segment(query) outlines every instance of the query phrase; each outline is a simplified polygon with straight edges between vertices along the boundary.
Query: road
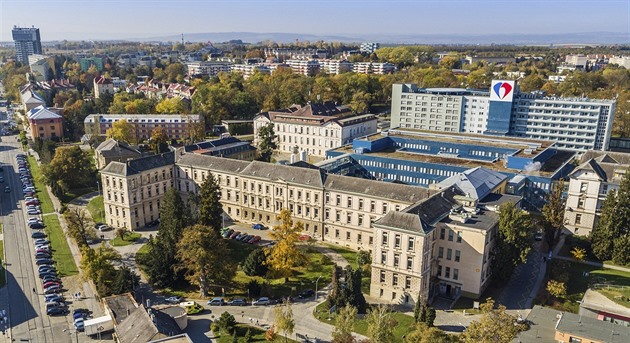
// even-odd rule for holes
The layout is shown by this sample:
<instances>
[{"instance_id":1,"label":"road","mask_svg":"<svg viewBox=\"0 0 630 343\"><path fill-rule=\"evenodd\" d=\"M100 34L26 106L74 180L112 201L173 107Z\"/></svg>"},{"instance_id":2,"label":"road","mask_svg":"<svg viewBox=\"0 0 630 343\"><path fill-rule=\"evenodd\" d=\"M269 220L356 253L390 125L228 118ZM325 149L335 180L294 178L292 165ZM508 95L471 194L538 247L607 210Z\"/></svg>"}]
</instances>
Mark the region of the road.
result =
<instances>
[{"instance_id":1,"label":"road","mask_svg":"<svg viewBox=\"0 0 630 343\"><path fill-rule=\"evenodd\" d=\"M67 317L50 317L45 315L44 300L41 290L41 284L36 274L36 266L34 262L34 247L30 235L31 231L26 224L26 214L24 210L23 197L15 160L15 155L21 151L15 136L3 136L0 145L0 162L2 163L5 182L1 186L9 185L13 191L9 193L0 192L4 245L6 260L7 287L3 288L2 306L8 305L7 311L12 338L16 341L45 342L71 342L72 337L62 330L72 326ZM0 337L6 339L7 335Z\"/></svg>"}]
</instances>

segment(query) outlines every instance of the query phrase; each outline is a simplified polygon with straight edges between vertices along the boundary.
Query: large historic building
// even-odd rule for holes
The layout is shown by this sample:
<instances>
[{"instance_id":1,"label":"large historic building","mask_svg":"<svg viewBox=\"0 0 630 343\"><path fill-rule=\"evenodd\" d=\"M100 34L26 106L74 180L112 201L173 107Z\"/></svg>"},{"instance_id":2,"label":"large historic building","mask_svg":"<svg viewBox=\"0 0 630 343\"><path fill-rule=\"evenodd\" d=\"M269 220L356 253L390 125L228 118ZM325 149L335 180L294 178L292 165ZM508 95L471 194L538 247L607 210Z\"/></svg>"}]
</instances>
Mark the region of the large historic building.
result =
<instances>
[{"instance_id":1,"label":"large historic building","mask_svg":"<svg viewBox=\"0 0 630 343\"><path fill-rule=\"evenodd\" d=\"M392 85L391 127L395 128L470 133L499 136L508 136L555 141L560 148L575 150L608 150L616 104L616 100L603 100L597 99L548 97L538 93L528 93L520 92L515 81L502 81L494 80L489 90L476 90L457 88L418 88L416 84L396 84Z\"/></svg>"},{"instance_id":2,"label":"large historic building","mask_svg":"<svg viewBox=\"0 0 630 343\"><path fill-rule=\"evenodd\" d=\"M588 235L594 229L601 214L601 208L606 197L609 192L618 188L622 178L630 166L630 154L624 153L589 151L582 155L579 166L569 175L569 180L565 211L565 227L575 234L582 235Z\"/></svg>"},{"instance_id":3,"label":"large historic building","mask_svg":"<svg viewBox=\"0 0 630 343\"><path fill-rule=\"evenodd\" d=\"M171 188L176 188L185 197L191 192L197 192L201 183L211 174L216 178L221 188L221 200L225 215L236 221L277 225L276 216L283 209L290 209L294 219L304 223L305 233L314 239L370 252L373 256L371 294L384 301L412 306L420 292L429 299L439 296L452 301L462 295L478 298L488 284L491 251L498 221L496 210L499 204L506 201L520 202L520 196L502 195L506 188L508 179L505 175L483 168L476 168L455 175L430 188L374 180L365 173L365 178L329 173L315 166L302 162L291 165L279 165L256 161L244 161L187 152L183 150L122 162L113 161L101 171L107 224L135 230L158 218L161 197Z\"/></svg>"}]
</instances>

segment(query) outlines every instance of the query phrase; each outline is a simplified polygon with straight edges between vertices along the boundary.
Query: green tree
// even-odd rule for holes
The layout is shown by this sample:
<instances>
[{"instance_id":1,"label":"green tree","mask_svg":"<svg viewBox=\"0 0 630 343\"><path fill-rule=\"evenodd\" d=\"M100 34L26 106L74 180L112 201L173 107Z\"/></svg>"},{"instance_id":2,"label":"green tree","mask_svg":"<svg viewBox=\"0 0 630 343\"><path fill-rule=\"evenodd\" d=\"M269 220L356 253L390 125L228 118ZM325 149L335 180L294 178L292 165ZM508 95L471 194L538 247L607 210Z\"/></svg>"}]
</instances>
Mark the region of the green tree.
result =
<instances>
[{"instance_id":1,"label":"green tree","mask_svg":"<svg viewBox=\"0 0 630 343\"><path fill-rule=\"evenodd\" d=\"M237 324L234 316L225 310L218 319L217 321L217 325L219 329L221 332L230 333L234 332L236 325Z\"/></svg>"},{"instance_id":2,"label":"green tree","mask_svg":"<svg viewBox=\"0 0 630 343\"><path fill-rule=\"evenodd\" d=\"M169 151L169 142L170 140L164 128L160 126L158 126L151 131L150 144L151 148L156 154L160 154Z\"/></svg>"},{"instance_id":3,"label":"green tree","mask_svg":"<svg viewBox=\"0 0 630 343\"><path fill-rule=\"evenodd\" d=\"M367 335L371 343L389 343L394 341L394 334L393 330L396 325L396 321L393 319L392 314L388 307L382 305L378 305L369 310L366 319L368 327L367 331Z\"/></svg>"},{"instance_id":4,"label":"green tree","mask_svg":"<svg viewBox=\"0 0 630 343\"><path fill-rule=\"evenodd\" d=\"M531 249L533 230L531 230L531 218L529 214L521 209L513 202L508 202L501 205L499 209L499 224L497 238L493 249L494 261L498 261L492 264L493 271L492 276L498 280L504 281L509 279L515 267L520 263L524 263Z\"/></svg>"},{"instance_id":5,"label":"green tree","mask_svg":"<svg viewBox=\"0 0 630 343\"><path fill-rule=\"evenodd\" d=\"M96 170L91 156L89 152L83 150L77 146L70 147L56 148L54 156L50 163L42 166L42 171L44 180L51 188L54 194L59 196L77 189L90 187L94 185L96 181Z\"/></svg>"},{"instance_id":6,"label":"green tree","mask_svg":"<svg viewBox=\"0 0 630 343\"><path fill-rule=\"evenodd\" d=\"M136 141L134 129L132 124L125 119L123 119L113 123L111 128L106 131L107 138L111 138L128 143L135 143Z\"/></svg>"},{"instance_id":7,"label":"green tree","mask_svg":"<svg viewBox=\"0 0 630 343\"><path fill-rule=\"evenodd\" d=\"M565 298L567 294L567 291L565 283L554 280L549 280L547 284L546 289L551 295L557 298Z\"/></svg>"},{"instance_id":8,"label":"green tree","mask_svg":"<svg viewBox=\"0 0 630 343\"><path fill-rule=\"evenodd\" d=\"M414 311L414 319L416 323L423 322L427 321L426 320L426 304L423 297L419 294L415 304Z\"/></svg>"},{"instance_id":9,"label":"green tree","mask_svg":"<svg viewBox=\"0 0 630 343\"><path fill-rule=\"evenodd\" d=\"M138 285L138 277L132 270L125 266L123 266L117 270L111 286L111 294L122 294L133 291Z\"/></svg>"},{"instance_id":10,"label":"green tree","mask_svg":"<svg viewBox=\"0 0 630 343\"><path fill-rule=\"evenodd\" d=\"M112 294L112 284L116 277L117 272L114 266L114 263L118 263L121 259L120 254L111 247L103 243L95 249L93 249L86 245L82 247L82 252L81 267L84 272L84 276L94 282L100 296L107 296Z\"/></svg>"},{"instance_id":11,"label":"green tree","mask_svg":"<svg viewBox=\"0 0 630 343\"><path fill-rule=\"evenodd\" d=\"M543 226L545 234L545 238L549 248L551 251L559 239L561 233L564 228L564 223L565 201L563 197L564 186L565 184L563 180L561 180L554 184L549 195L547 203L543 207Z\"/></svg>"},{"instance_id":12,"label":"green tree","mask_svg":"<svg viewBox=\"0 0 630 343\"><path fill-rule=\"evenodd\" d=\"M261 127L258 131L258 149L260 157L259 158L261 161L270 162L274 151L277 147L276 140L276 136L274 130L274 124L270 122L266 125Z\"/></svg>"},{"instance_id":13,"label":"green tree","mask_svg":"<svg viewBox=\"0 0 630 343\"><path fill-rule=\"evenodd\" d=\"M266 254L264 249L254 249L248 256L243 263L242 269L246 275L251 276L264 276L268 273L268 268L266 264Z\"/></svg>"},{"instance_id":14,"label":"green tree","mask_svg":"<svg viewBox=\"0 0 630 343\"><path fill-rule=\"evenodd\" d=\"M274 227L270 233L271 237L278 242L270 248L266 248L267 259L266 263L270 270L280 277L284 277L286 282L288 282L294 267L305 261L305 256L298 248L296 244L300 234L304 229L303 223L299 222L294 223L291 216L291 212L287 209L282 209L277 218L281 223Z\"/></svg>"},{"instance_id":15,"label":"green tree","mask_svg":"<svg viewBox=\"0 0 630 343\"><path fill-rule=\"evenodd\" d=\"M155 107L156 113L167 114L183 114L188 112L186 105L182 99L175 97L171 98L166 98L160 101Z\"/></svg>"},{"instance_id":16,"label":"green tree","mask_svg":"<svg viewBox=\"0 0 630 343\"><path fill-rule=\"evenodd\" d=\"M477 343L508 343L512 341L516 335L522 328L516 324L516 317L507 313L505 306L499 305L498 309L494 310L494 301L489 297L485 303L481 304L480 308L482 312L482 318L478 321L473 321L462 335L464 342Z\"/></svg>"},{"instance_id":17,"label":"green tree","mask_svg":"<svg viewBox=\"0 0 630 343\"><path fill-rule=\"evenodd\" d=\"M600 218L590 235L592 243L592 249L594 254L598 259L603 261L612 259L612 253L614 249L614 240L618 234L616 231L615 219L617 204L617 194L615 189L609 191L602 205Z\"/></svg>"},{"instance_id":18,"label":"green tree","mask_svg":"<svg viewBox=\"0 0 630 343\"><path fill-rule=\"evenodd\" d=\"M436 312L435 308L431 307L428 307L426 311L426 317L425 322L429 327L433 327L434 326L434 322L436 318Z\"/></svg>"},{"instance_id":19,"label":"green tree","mask_svg":"<svg viewBox=\"0 0 630 343\"><path fill-rule=\"evenodd\" d=\"M177 244L181 238L183 230L191 224L191 216L188 208L183 201L179 193L175 188L171 188L165 194L161 202L160 211L160 222L157 235L155 239L150 241L148 257L146 261L148 275L153 284L157 287L166 287L175 283L179 277L174 268L177 264L176 256L177 250Z\"/></svg>"},{"instance_id":20,"label":"green tree","mask_svg":"<svg viewBox=\"0 0 630 343\"><path fill-rule=\"evenodd\" d=\"M223 225L223 209L220 201L221 195L221 189L217 180L212 173L208 172L208 174L201 185L199 192L199 223L210 227L219 232Z\"/></svg>"},{"instance_id":21,"label":"green tree","mask_svg":"<svg viewBox=\"0 0 630 343\"><path fill-rule=\"evenodd\" d=\"M541 90L544 84L545 84L545 80L538 74L533 73L528 75L522 80L519 83L521 91L526 92L530 92L534 91Z\"/></svg>"},{"instance_id":22,"label":"green tree","mask_svg":"<svg viewBox=\"0 0 630 343\"><path fill-rule=\"evenodd\" d=\"M66 223L67 227L67 231L68 235L74 239L78 246L83 247L81 246L87 245L88 233L90 222L87 214L85 210L79 207L72 207L63 213L63 217Z\"/></svg>"},{"instance_id":23,"label":"green tree","mask_svg":"<svg viewBox=\"0 0 630 343\"><path fill-rule=\"evenodd\" d=\"M407 334L404 341L408 343L440 343L459 342L457 336L447 334L441 330L437 328L428 326L426 323L420 322L415 324L414 330Z\"/></svg>"},{"instance_id":24,"label":"green tree","mask_svg":"<svg viewBox=\"0 0 630 343\"><path fill-rule=\"evenodd\" d=\"M219 285L224 285L230 282L236 273L236 266L225 258L229 253L229 249L225 240L222 240L218 232L209 227L198 224L187 228L183 232L182 237L177 244L177 252L176 256L179 263L176 266L176 270L181 270L185 272L184 276L190 283L199 286L201 296L206 297L208 293L208 286L212 284Z\"/></svg>"},{"instance_id":25,"label":"green tree","mask_svg":"<svg viewBox=\"0 0 630 343\"><path fill-rule=\"evenodd\" d=\"M292 308L291 304L289 300L285 300L282 305L274 307L275 327L277 327L278 331L283 332L285 336L285 342L288 342L288 337L293 334L295 326L295 322Z\"/></svg>"},{"instance_id":26,"label":"green tree","mask_svg":"<svg viewBox=\"0 0 630 343\"><path fill-rule=\"evenodd\" d=\"M345 305L347 306L342 307L336 316L335 321L335 325L332 334L333 339L332 342L335 343L354 343L355 339L352 334L355 318L357 314L357 309L349 304Z\"/></svg>"}]
</instances>

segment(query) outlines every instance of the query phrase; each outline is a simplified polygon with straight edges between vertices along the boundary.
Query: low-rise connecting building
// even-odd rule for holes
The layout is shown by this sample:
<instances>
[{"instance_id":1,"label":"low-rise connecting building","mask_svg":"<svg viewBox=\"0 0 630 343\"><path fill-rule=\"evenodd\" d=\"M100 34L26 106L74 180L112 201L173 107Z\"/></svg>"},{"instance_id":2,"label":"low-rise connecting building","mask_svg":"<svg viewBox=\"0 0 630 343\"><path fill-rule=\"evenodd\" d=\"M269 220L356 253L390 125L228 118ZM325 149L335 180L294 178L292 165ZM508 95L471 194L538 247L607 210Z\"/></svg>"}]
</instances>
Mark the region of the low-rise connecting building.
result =
<instances>
[{"instance_id":1,"label":"low-rise connecting building","mask_svg":"<svg viewBox=\"0 0 630 343\"><path fill-rule=\"evenodd\" d=\"M84 128L86 133L97 135L104 135L108 129L110 129L114 123L121 120L125 120L133 126L134 139L137 141L148 140L151 136L152 130L160 126L171 139L186 139L190 137L196 125L202 125L202 116L195 114L182 114L178 115L168 114L89 114L84 121Z\"/></svg>"}]
</instances>

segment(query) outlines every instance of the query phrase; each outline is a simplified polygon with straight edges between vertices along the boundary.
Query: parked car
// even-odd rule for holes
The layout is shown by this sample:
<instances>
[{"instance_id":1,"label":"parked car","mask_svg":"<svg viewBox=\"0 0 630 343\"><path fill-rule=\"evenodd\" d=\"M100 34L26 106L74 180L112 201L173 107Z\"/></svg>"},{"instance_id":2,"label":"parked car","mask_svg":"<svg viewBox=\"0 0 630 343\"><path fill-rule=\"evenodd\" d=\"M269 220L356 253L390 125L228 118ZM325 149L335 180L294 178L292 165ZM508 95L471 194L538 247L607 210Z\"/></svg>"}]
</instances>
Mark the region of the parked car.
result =
<instances>
[{"instance_id":1,"label":"parked car","mask_svg":"<svg viewBox=\"0 0 630 343\"><path fill-rule=\"evenodd\" d=\"M47 315L52 316L60 315L64 315L68 313L68 309L65 307L53 307L48 309L47 310Z\"/></svg>"},{"instance_id":2,"label":"parked car","mask_svg":"<svg viewBox=\"0 0 630 343\"><path fill-rule=\"evenodd\" d=\"M53 286L61 286L61 284L62 283L53 281L49 281L47 282L43 282L43 288L45 289L49 288Z\"/></svg>"},{"instance_id":3,"label":"parked car","mask_svg":"<svg viewBox=\"0 0 630 343\"><path fill-rule=\"evenodd\" d=\"M61 279L57 276L50 275L46 275L40 280L44 283L51 282L56 282L61 284Z\"/></svg>"},{"instance_id":4,"label":"parked car","mask_svg":"<svg viewBox=\"0 0 630 343\"><path fill-rule=\"evenodd\" d=\"M314 296L315 294L315 292L311 289L307 289L298 294L298 298L301 299L306 299Z\"/></svg>"},{"instance_id":5,"label":"parked car","mask_svg":"<svg viewBox=\"0 0 630 343\"><path fill-rule=\"evenodd\" d=\"M44 265L42 265L38 267L38 271L41 272L42 272L49 270L53 270L54 272L55 268L54 266Z\"/></svg>"},{"instance_id":6,"label":"parked car","mask_svg":"<svg viewBox=\"0 0 630 343\"><path fill-rule=\"evenodd\" d=\"M28 210L27 208L27 214L32 215L37 215L42 213L37 209L33 209L29 208Z\"/></svg>"},{"instance_id":7,"label":"parked car","mask_svg":"<svg viewBox=\"0 0 630 343\"><path fill-rule=\"evenodd\" d=\"M82 318L75 320L74 325L76 330L79 331L84 331L85 327L84 326L84 319Z\"/></svg>"},{"instance_id":8,"label":"parked car","mask_svg":"<svg viewBox=\"0 0 630 343\"><path fill-rule=\"evenodd\" d=\"M38 249L43 249L50 250L50 246L47 244L38 244L36 245L35 246L35 251L40 250Z\"/></svg>"},{"instance_id":9,"label":"parked car","mask_svg":"<svg viewBox=\"0 0 630 343\"><path fill-rule=\"evenodd\" d=\"M29 223L29 227L32 229L41 229L45 228L45 225L42 223Z\"/></svg>"},{"instance_id":10,"label":"parked car","mask_svg":"<svg viewBox=\"0 0 630 343\"><path fill-rule=\"evenodd\" d=\"M240 231L236 231L232 233L229 237L231 239L237 239L235 238L241 234L241 232Z\"/></svg>"},{"instance_id":11,"label":"parked car","mask_svg":"<svg viewBox=\"0 0 630 343\"><path fill-rule=\"evenodd\" d=\"M40 223L42 222L40 218L34 217L30 217L27 222L30 224L31 223Z\"/></svg>"},{"instance_id":12,"label":"parked car","mask_svg":"<svg viewBox=\"0 0 630 343\"><path fill-rule=\"evenodd\" d=\"M225 305L225 302L223 298L221 297L215 297L215 298L208 300L207 304L211 306L220 306Z\"/></svg>"},{"instance_id":13,"label":"parked car","mask_svg":"<svg viewBox=\"0 0 630 343\"><path fill-rule=\"evenodd\" d=\"M50 243L47 239L41 238L40 239L36 239L33 241L35 245L49 244Z\"/></svg>"},{"instance_id":14,"label":"parked car","mask_svg":"<svg viewBox=\"0 0 630 343\"><path fill-rule=\"evenodd\" d=\"M45 272L40 272L39 276L41 280L47 276L52 276L56 277L57 275L56 271L47 271Z\"/></svg>"},{"instance_id":15,"label":"parked car","mask_svg":"<svg viewBox=\"0 0 630 343\"><path fill-rule=\"evenodd\" d=\"M45 238L47 237L45 233L40 231L35 231L37 232L33 232L31 236L33 237L31 238Z\"/></svg>"},{"instance_id":16,"label":"parked car","mask_svg":"<svg viewBox=\"0 0 630 343\"><path fill-rule=\"evenodd\" d=\"M222 236L224 238L228 238L234 231L233 229L229 229L223 233Z\"/></svg>"},{"instance_id":17,"label":"parked car","mask_svg":"<svg viewBox=\"0 0 630 343\"><path fill-rule=\"evenodd\" d=\"M62 292L62 287L59 285L54 285L49 287L44 290L44 294L53 294Z\"/></svg>"},{"instance_id":18,"label":"parked car","mask_svg":"<svg viewBox=\"0 0 630 343\"><path fill-rule=\"evenodd\" d=\"M29 206L32 205L40 205L40 202L37 200L27 200L29 201L25 201L25 205Z\"/></svg>"},{"instance_id":19,"label":"parked car","mask_svg":"<svg viewBox=\"0 0 630 343\"><path fill-rule=\"evenodd\" d=\"M255 244L259 242L260 242L261 238L261 236L255 236L249 240L248 243L251 244Z\"/></svg>"},{"instance_id":20,"label":"parked car","mask_svg":"<svg viewBox=\"0 0 630 343\"><path fill-rule=\"evenodd\" d=\"M263 224L257 223L258 224L253 224L252 227L253 229L258 230L265 230L266 228Z\"/></svg>"},{"instance_id":21,"label":"parked car","mask_svg":"<svg viewBox=\"0 0 630 343\"><path fill-rule=\"evenodd\" d=\"M245 299L241 298L235 298L227 303L227 305L234 306L244 306L248 305L247 301Z\"/></svg>"},{"instance_id":22,"label":"parked car","mask_svg":"<svg viewBox=\"0 0 630 343\"><path fill-rule=\"evenodd\" d=\"M40 259L36 259L36 264L39 265L50 265L54 264L54 261L52 259L48 258L38 258Z\"/></svg>"},{"instance_id":23,"label":"parked car","mask_svg":"<svg viewBox=\"0 0 630 343\"><path fill-rule=\"evenodd\" d=\"M252 303L252 305L261 306L269 305L271 304L271 300L267 297L261 297Z\"/></svg>"},{"instance_id":24,"label":"parked car","mask_svg":"<svg viewBox=\"0 0 630 343\"><path fill-rule=\"evenodd\" d=\"M52 294L48 295L45 295L45 301L48 302L55 302L64 303L65 301L64 297L62 295L58 294Z\"/></svg>"},{"instance_id":25,"label":"parked car","mask_svg":"<svg viewBox=\"0 0 630 343\"><path fill-rule=\"evenodd\" d=\"M50 253L46 251L40 250L35 253L35 257L36 259L47 258L51 258L51 254Z\"/></svg>"},{"instance_id":26,"label":"parked car","mask_svg":"<svg viewBox=\"0 0 630 343\"><path fill-rule=\"evenodd\" d=\"M238 241L242 239L242 238L248 234L245 233L239 233L234 239Z\"/></svg>"},{"instance_id":27,"label":"parked car","mask_svg":"<svg viewBox=\"0 0 630 343\"><path fill-rule=\"evenodd\" d=\"M245 242L252 237L254 237L248 234L245 234L243 235L239 238L236 239L243 242Z\"/></svg>"},{"instance_id":28,"label":"parked car","mask_svg":"<svg viewBox=\"0 0 630 343\"><path fill-rule=\"evenodd\" d=\"M4 191L6 193L10 193L11 191L11 190L10 186L5 186Z\"/></svg>"},{"instance_id":29,"label":"parked car","mask_svg":"<svg viewBox=\"0 0 630 343\"><path fill-rule=\"evenodd\" d=\"M178 296L172 296L167 298L166 297L165 301L171 304L177 304L181 302L182 302L183 298Z\"/></svg>"}]
</instances>

